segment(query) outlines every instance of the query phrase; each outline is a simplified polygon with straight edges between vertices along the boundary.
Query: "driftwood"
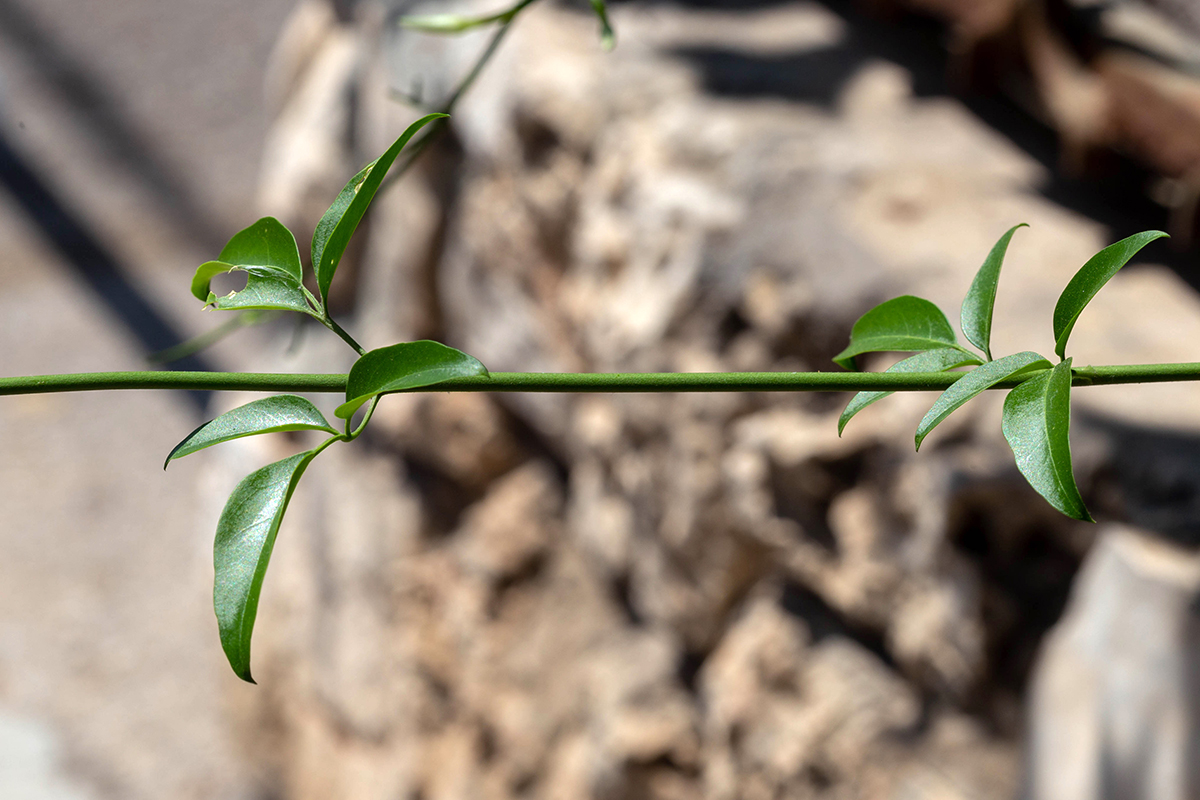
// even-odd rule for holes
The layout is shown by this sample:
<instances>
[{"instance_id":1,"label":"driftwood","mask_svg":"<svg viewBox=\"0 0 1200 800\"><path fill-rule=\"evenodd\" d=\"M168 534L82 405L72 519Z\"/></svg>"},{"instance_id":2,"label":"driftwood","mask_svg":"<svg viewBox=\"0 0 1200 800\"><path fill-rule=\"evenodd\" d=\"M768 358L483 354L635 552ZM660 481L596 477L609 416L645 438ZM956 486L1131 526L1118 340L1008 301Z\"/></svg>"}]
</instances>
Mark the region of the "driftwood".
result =
<instances>
[{"instance_id":1,"label":"driftwood","mask_svg":"<svg viewBox=\"0 0 1200 800\"><path fill-rule=\"evenodd\" d=\"M1072 5L1063 0L885 0L872 6L881 10L914 12L941 20L950 31L951 81L965 88L1004 91L1060 133L1060 169L1074 177L1094 172L1096 163L1114 155L1130 159L1159 178L1151 194L1170 210L1170 228L1180 245L1190 245L1197 231L1197 200L1200 196L1200 32L1186 5L1177 7L1126 2L1102 8Z\"/></svg>"}]
</instances>

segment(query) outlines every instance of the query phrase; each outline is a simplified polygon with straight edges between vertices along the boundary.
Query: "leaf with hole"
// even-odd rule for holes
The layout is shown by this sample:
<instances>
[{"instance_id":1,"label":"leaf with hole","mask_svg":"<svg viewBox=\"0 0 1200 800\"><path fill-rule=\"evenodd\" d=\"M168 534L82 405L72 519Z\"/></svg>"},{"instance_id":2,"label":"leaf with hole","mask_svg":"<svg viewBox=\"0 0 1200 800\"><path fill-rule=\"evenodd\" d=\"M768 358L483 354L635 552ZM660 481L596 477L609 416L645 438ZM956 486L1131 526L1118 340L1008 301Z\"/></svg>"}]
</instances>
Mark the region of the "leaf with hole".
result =
<instances>
[{"instance_id":1,"label":"leaf with hole","mask_svg":"<svg viewBox=\"0 0 1200 800\"><path fill-rule=\"evenodd\" d=\"M901 296L880 304L863 315L852 327L850 345L835 357L834 362L847 369L856 369L854 357L868 352L909 351L920 351L943 348L948 346L967 352L958 345L953 329L941 310L930 301L912 296Z\"/></svg>"},{"instance_id":2,"label":"leaf with hole","mask_svg":"<svg viewBox=\"0 0 1200 800\"><path fill-rule=\"evenodd\" d=\"M245 681L254 683L250 668L251 639L263 582L280 524L296 486L306 468L319 451L312 450L263 467L245 478L233 491L218 522L214 552L214 604L223 648L234 672Z\"/></svg>"},{"instance_id":3,"label":"leaf with hole","mask_svg":"<svg viewBox=\"0 0 1200 800\"><path fill-rule=\"evenodd\" d=\"M916 449L919 449L925 437L955 410L982 392L1003 381L1033 370L1051 368L1051 363L1035 352L1025 351L982 364L966 374L940 396L918 425L915 440Z\"/></svg>"},{"instance_id":4,"label":"leaf with hole","mask_svg":"<svg viewBox=\"0 0 1200 800\"><path fill-rule=\"evenodd\" d=\"M319 222L314 233L312 244L312 257L321 303L325 305L334 275L350 239L395 160L410 140L419 130L432 121L447 117L447 114L435 113L423 117L410 125L404 132L380 157L364 168L348 182Z\"/></svg>"},{"instance_id":5,"label":"leaf with hole","mask_svg":"<svg viewBox=\"0 0 1200 800\"><path fill-rule=\"evenodd\" d=\"M604 50L610 51L616 46L615 33L611 25L608 15L607 6L605 0L591 0L592 7L599 20L601 28L601 43Z\"/></svg>"},{"instance_id":6,"label":"leaf with hole","mask_svg":"<svg viewBox=\"0 0 1200 800\"><path fill-rule=\"evenodd\" d=\"M1095 295L1134 255L1150 242L1169 235L1160 231L1145 231L1126 238L1102 250L1086 262L1070 281L1058 299L1053 316L1053 328L1056 344L1055 352L1060 358L1064 358L1067 341L1080 314Z\"/></svg>"},{"instance_id":7,"label":"leaf with hole","mask_svg":"<svg viewBox=\"0 0 1200 800\"><path fill-rule=\"evenodd\" d=\"M884 371L888 373L905 373L938 372L981 363L979 359L956 348L940 348L922 352L898 362ZM849 420L866 407L894 392L887 391L865 391L858 393L850 400L839 419L838 432L840 437Z\"/></svg>"},{"instance_id":8,"label":"leaf with hole","mask_svg":"<svg viewBox=\"0 0 1200 800\"><path fill-rule=\"evenodd\" d=\"M177 445L167 457L164 468L173 460L217 444L248 436L274 432L306 430L318 430L338 434L337 430L331 427L318 409L306 399L295 395L279 395L254 401L227 412L197 428Z\"/></svg>"},{"instance_id":9,"label":"leaf with hole","mask_svg":"<svg viewBox=\"0 0 1200 800\"><path fill-rule=\"evenodd\" d=\"M476 358L431 340L397 344L368 352L354 363L347 378L347 401L335 410L336 417L349 419L360 406L378 395L433 385L456 378L488 375L487 369Z\"/></svg>"},{"instance_id":10,"label":"leaf with hole","mask_svg":"<svg viewBox=\"0 0 1200 800\"><path fill-rule=\"evenodd\" d=\"M264 217L232 237L215 260L204 263L196 270L192 283L192 294L207 304L223 310L242 309L276 309L313 313L302 285L303 273L297 244L291 232L274 217ZM211 281L218 275L234 271L246 272L247 276L246 288L218 297L211 290Z\"/></svg>"},{"instance_id":11,"label":"leaf with hole","mask_svg":"<svg viewBox=\"0 0 1200 800\"><path fill-rule=\"evenodd\" d=\"M1075 519L1093 521L1082 499L1073 476L1069 441L1071 372L1071 359L1067 359L1046 372L1035 375L1011 390L1004 402L1002 431L1014 454L1019 471L1036 491L1062 513Z\"/></svg>"},{"instance_id":12,"label":"leaf with hole","mask_svg":"<svg viewBox=\"0 0 1200 800\"><path fill-rule=\"evenodd\" d=\"M987 360L991 362L990 338L997 287L1002 264L1010 241L1016 230L1022 227L1029 227L1025 222L1011 228L997 241L977 273L965 298L961 310L961 323L963 332L966 339L985 353Z\"/></svg>"}]
</instances>

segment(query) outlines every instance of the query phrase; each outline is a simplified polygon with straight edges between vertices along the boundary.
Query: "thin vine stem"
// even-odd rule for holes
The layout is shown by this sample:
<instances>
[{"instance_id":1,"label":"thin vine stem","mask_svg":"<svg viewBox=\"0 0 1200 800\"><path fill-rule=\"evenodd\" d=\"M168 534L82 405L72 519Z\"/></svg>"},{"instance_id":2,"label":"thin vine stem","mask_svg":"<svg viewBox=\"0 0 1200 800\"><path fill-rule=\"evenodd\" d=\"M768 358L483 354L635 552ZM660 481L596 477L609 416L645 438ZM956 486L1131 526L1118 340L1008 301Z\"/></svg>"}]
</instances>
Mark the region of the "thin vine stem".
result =
<instances>
[{"instance_id":1,"label":"thin vine stem","mask_svg":"<svg viewBox=\"0 0 1200 800\"><path fill-rule=\"evenodd\" d=\"M490 21L499 24L497 29L480 55L446 101L435 111L448 115L452 113L460 100L473 85L497 51L519 13L537 0L523 0L506 11L498 14ZM444 133L448 121L443 118L434 121L420 138L411 144L403 161L393 168L380 187L380 192L384 191L401 179L432 143Z\"/></svg>"},{"instance_id":2,"label":"thin vine stem","mask_svg":"<svg viewBox=\"0 0 1200 800\"><path fill-rule=\"evenodd\" d=\"M345 341L350 347L356 351L359 356L365 355L366 351L357 341L330 317L326 316L319 319L323 324Z\"/></svg>"},{"instance_id":3,"label":"thin vine stem","mask_svg":"<svg viewBox=\"0 0 1200 800\"><path fill-rule=\"evenodd\" d=\"M967 373L956 372L906 373L808 372L658 373L560 373L494 372L487 376L466 377L412 390L418 392L646 393L669 392L801 392L824 391L943 391ZM100 390L161 389L183 390L340 393L346 390L346 374L309 374L143 371L63 374L0 378L0 396ZM1185 363L1081 367L1073 370L1073 386L1194 381L1200 381L1200 362ZM996 389L1011 388L1034 374L1029 373L997 384Z\"/></svg>"},{"instance_id":4,"label":"thin vine stem","mask_svg":"<svg viewBox=\"0 0 1200 800\"><path fill-rule=\"evenodd\" d=\"M497 51L520 12L538 0L520 0L514 5L481 21L499 25L489 41L466 75L462 78L449 97L437 111L446 114L451 114L463 96L473 85ZM154 356L152 360L157 363L167 363L204 350L241 328L263 321L266 317L250 312L241 312L237 317L214 329L201 334ZM432 143L444 133L446 120L440 119L432 123L424 134L410 146L402 161L393 167L380 188L385 191L405 175ZM361 355L365 351L343 330L325 322L317 313L313 315L337 333ZM306 288L301 287L319 313L321 306Z\"/></svg>"},{"instance_id":5,"label":"thin vine stem","mask_svg":"<svg viewBox=\"0 0 1200 800\"><path fill-rule=\"evenodd\" d=\"M350 429L352 419L346 419L346 441L352 441L360 435L369 423L376 409L381 398L379 395L372 399L368 408L357 427L352 430Z\"/></svg>"}]
</instances>

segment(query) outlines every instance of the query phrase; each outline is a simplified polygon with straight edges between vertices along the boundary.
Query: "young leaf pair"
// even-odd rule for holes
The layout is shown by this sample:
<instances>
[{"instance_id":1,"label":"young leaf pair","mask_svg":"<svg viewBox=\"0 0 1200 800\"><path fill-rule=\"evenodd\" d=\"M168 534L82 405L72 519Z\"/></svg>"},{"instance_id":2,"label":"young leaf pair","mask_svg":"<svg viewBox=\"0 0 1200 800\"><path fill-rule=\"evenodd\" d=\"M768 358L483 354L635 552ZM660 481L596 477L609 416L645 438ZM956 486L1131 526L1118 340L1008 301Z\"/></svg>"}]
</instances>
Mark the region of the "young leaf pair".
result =
<instances>
[{"instance_id":1,"label":"young leaf pair","mask_svg":"<svg viewBox=\"0 0 1200 800\"><path fill-rule=\"evenodd\" d=\"M250 646L262 584L281 522L297 484L310 463L321 451L338 441L350 441L359 435L368 420L351 432L350 419L358 408L384 394L436 384L453 378L488 374L482 364L468 355L435 342L423 341L399 344L375 350L358 359L348 376L346 402L334 412L348 424L345 433L336 430L310 401L295 395L270 396L238 407L197 428L171 451L163 468L173 460L230 440L267 433L290 431L315 431L330 434L319 446L265 466L242 480L231 495L218 521L214 551L214 604L222 645L233 670L241 679L254 683L250 669Z\"/></svg>"},{"instance_id":2,"label":"young leaf pair","mask_svg":"<svg viewBox=\"0 0 1200 800\"><path fill-rule=\"evenodd\" d=\"M1093 297L1143 246L1167 234L1157 231L1142 232L1099 251L1077 272L1058 299L1053 316L1054 349L1061 362L1055 366L1035 352L1027 351L993 360L990 339L998 277L1010 240L1021 224L1009 229L993 247L973 281L961 309L961 326L966 339L982 352L983 358L959 344L952 327L936 304L907 295L886 302L865 313L852 328L850 345L833 359L846 369L856 369L855 358L865 353L891 351L918 353L895 364L886 372L943 372L967 366L973 367L947 389L918 424L914 443L918 449L927 435L951 413L988 388L1015 384L1004 402L1002 430L1013 452L1020 472L1037 492L1061 512L1075 519L1092 521L1074 480L1069 444L1071 361L1065 354L1067 341L1080 314ZM891 392L860 392L853 397L839 418L839 435L852 416Z\"/></svg>"},{"instance_id":3,"label":"young leaf pair","mask_svg":"<svg viewBox=\"0 0 1200 800\"><path fill-rule=\"evenodd\" d=\"M349 181L317 225L312 241L311 262L318 294L314 296L305 286L303 268L295 238L285 226L273 217L264 217L231 238L215 261L206 262L197 269L192 282L192 293L207 305L222 310L269 309L306 313L327 325L331 323L326 308L330 286L349 241L397 156L415 134L427 124L446 115L430 114L416 121L375 161L369 164ZM211 291L211 282L218 275L235 271L247 273L247 283L243 289L219 297Z\"/></svg>"}]
</instances>

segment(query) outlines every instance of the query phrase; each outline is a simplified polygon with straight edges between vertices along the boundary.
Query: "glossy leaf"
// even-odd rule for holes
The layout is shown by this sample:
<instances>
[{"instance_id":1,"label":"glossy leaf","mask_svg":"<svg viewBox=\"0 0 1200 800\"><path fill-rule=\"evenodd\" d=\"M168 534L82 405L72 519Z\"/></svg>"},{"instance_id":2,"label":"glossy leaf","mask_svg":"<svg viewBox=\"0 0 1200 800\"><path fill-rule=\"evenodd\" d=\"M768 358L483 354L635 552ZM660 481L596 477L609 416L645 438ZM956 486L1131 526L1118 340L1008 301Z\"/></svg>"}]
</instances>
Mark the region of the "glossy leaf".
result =
<instances>
[{"instance_id":1,"label":"glossy leaf","mask_svg":"<svg viewBox=\"0 0 1200 800\"><path fill-rule=\"evenodd\" d=\"M1036 369L1050 369L1051 363L1035 352L1026 351L988 362L970 371L944 392L937 400L918 425L915 440L916 450L920 448L922 441L931 431L954 411L982 392L1003 381Z\"/></svg>"},{"instance_id":2,"label":"glossy leaf","mask_svg":"<svg viewBox=\"0 0 1200 800\"><path fill-rule=\"evenodd\" d=\"M1053 327L1056 344L1055 352L1061 358L1065 357L1065 347L1070 334L1081 312L1100 289L1143 247L1156 239L1167 237L1166 233L1159 231L1145 231L1122 240L1102 250L1090 259L1073 277L1058 299L1053 316Z\"/></svg>"},{"instance_id":3,"label":"glossy leaf","mask_svg":"<svg viewBox=\"0 0 1200 800\"><path fill-rule=\"evenodd\" d=\"M1015 456L1018 469L1034 489L1062 513L1077 520L1093 521L1081 497L1073 476L1069 440L1071 371L1071 359L1067 359L1045 372L1032 377L1015 388L1007 395L1004 405L1002 431Z\"/></svg>"},{"instance_id":4,"label":"glossy leaf","mask_svg":"<svg viewBox=\"0 0 1200 800\"><path fill-rule=\"evenodd\" d=\"M847 369L855 370L854 356L870 352L899 351L920 351L950 346L960 350L953 330L945 316L937 306L926 300L911 296L901 296L880 304L863 315L853 326L849 346L835 357L833 361Z\"/></svg>"},{"instance_id":5,"label":"glossy leaf","mask_svg":"<svg viewBox=\"0 0 1200 800\"><path fill-rule=\"evenodd\" d=\"M264 217L233 236L221 251L217 260L239 266L249 266L270 267L287 273L297 280L302 280L303 274L297 243L293 235L283 224L273 217Z\"/></svg>"},{"instance_id":6,"label":"glossy leaf","mask_svg":"<svg viewBox=\"0 0 1200 800\"><path fill-rule=\"evenodd\" d=\"M197 269L193 281L193 293L209 305L220 310L248 310L253 309L297 311L303 313L312 313L312 308L308 302L299 281L282 271L270 268L254 267L242 267L221 261L211 261L203 264ZM247 282L244 288L219 297L209 290L210 281L217 275L235 271L246 272Z\"/></svg>"},{"instance_id":7,"label":"glossy leaf","mask_svg":"<svg viewBox=\"0 0 1200 800\"><path fill-rule=\"evenodd\" d=\"M275 218L265 217L238 233L227 243L216 260L204 263L197 269L192 281L192 293L200 300L219 309L279 309L310 313L311 309L302 287L303 272L297 245L292 233ZM215 276L232 271L247 272L247 284L244 289L219 297L211 292L210 283Z\"/></svg>"},{"instance_id":8,"label":"glossy leaf","mask_svg":"<svg viewBox=\"0 0 1200 800\"><path fill-rule=\"evenodd\" d=\"M605 0L591 0L591 5L599 20L601 27L601 39L602 47L607 51L611 51L615 46L615 33L610 23Z\"/></svg>"},{"instance_id":9,"label":"glossy leaf","mask_svg":"<svg viewBox=\"0 0 1200 800\"><path fill-rule=\"evenodd\" d=\"M314 233L312 244L312 259L322 304L326 303L329 289L338 266L350 239L389 170L403 148L420 129L434 120L446 117L446 114L434 113L421 118L408 127L400 137L376 160L368 165L349 181L319 222Z\"/></svg>"},{"instance_id":10,"label":"glossy leaf","mask_svg":"<svg viewBox=\"0 0 1200 800\"><path fill-rule=\"evenodd\" d=\"M487 370L478 360L460 351L432 341L419 341L398 344L368 352L352 366L347 379L347 401L334 411L339 418L348 419L362 405L377 395L432 385L455 378L488 375Z\"/></svg>"},{"instance_id":11,"label":"glossy leaf","mask_svg":"<svg viewBox=\"0 0 1200 800\"><path fill-rule=\"evenodd\" d=\"M214 552L214 607L218 621L222 646L235 673L246 682L254 683L250 668L251 639L263 581L281 521L300 477L318 451L313 450L271 464L249 475L233 490L218 523Z\"/></svg>"},{"instance_id":12,"label":"glossy leaf","mask_svg":"<svg viewBox=\"0 0 1200 800\"><path fill-rule=\"evenodd\" d=\"M1009 229L993 247L974 279L961 308L961 326L966 339L985 353L987 360L991 362L990 338L996 293L1000 272L1009 243L1016 230L1022 227L1028 227L1027 223L1021 223Z\"/></svg>"},{"instance_id":13,"label":"glossy leaf","mask_svg":"<svg viewBox=\"0 0 1200 800\"><path fill-rule=\"evenodd\" d=\"M402 27L427 33L442 34L452 34L461 33L499 21L503 18L503 14L474 17L449 13L401 16L397 23Z\"/></svg>"},{"instance_id":14,"label":"glossy leaf","mask_svg":"<svg viewBox=\"0 0 1200 800\"><path fill-rule=\"evenodd\" d=\"M173 460L223 442L252 435L275 432L303 430L320 430L335 434L339 432L330 426L319 410L304 398L294 395L281 395L260 399L234 409L200 426L179 443L167 457L164 468Z\"/></svg>"},{"instance_id":15,"label":"glossy leaf","mask_svg":"<svg viewBox=\"0 0 1200 800\"><path fill-rule=\"evenodd\" d=\"M956 348L941 348L922 352L898 362L884 371L888 373L904 373L937 372L948 370L963 366L981 363L979 359ZM838 425L838 434L841 435L848 421L860 411L875 402L893 393L889 391L866 391L855 394L842 413Z\"/></svg>"}]
</instances>

